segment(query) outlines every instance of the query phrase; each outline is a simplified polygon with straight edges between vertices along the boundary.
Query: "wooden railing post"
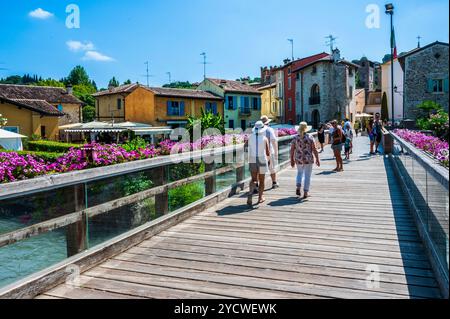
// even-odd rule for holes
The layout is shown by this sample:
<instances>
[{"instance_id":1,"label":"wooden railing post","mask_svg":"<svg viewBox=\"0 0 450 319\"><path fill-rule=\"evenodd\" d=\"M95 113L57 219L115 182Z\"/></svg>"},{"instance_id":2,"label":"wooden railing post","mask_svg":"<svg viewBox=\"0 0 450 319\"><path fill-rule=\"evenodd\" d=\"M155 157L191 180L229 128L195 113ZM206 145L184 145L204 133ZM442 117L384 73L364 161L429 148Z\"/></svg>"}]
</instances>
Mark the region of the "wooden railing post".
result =
<instances>
[{"instance_id":1,"label":"wooden railing post","mask_svg":"<svg viewBox=\"0 0 450 319\"><path fill-rule=\"evenodd\" d=\"M67 256L70 257L79 253L87 249L87 221L86 216L83 212L81 220L73 224L67 226L66 236ZM75 205L75 211L81 211L86 208L85 183L79 184L73 186L74 195L73 198Z\"/></svg>"},{"instance_id":2,"label":"wooden railing post","mask_svg":"<svg viewBox=\"0 0 450 319\"><path fill-rule=\"evenodd\" d=\"M206 178L205 179L205 195L208 196L215 193L216 191L216 178L215 174L211 176ZM210 172L215 170L215 163L213 160L212 163L205 163L205 172Z\"/></svg>"},{"instance_id":3,"label":"wooden railing post","mask_svg":"<svg viewBox=\"0 0 450 319\"><path fill-rule=\"evenodd\" d=\"M169 212L169 207L168 188L162 193L155 196L155 209L157 217L163 216ZM152 180L155 186L161 186L167 184L168 180L168 176L166 166L162 166L153 169L152 175Z\"/></svg>"},{"instance_id":4,"label":"wooden railing post","mask_svg":"<svg viewBox=\"0 0 450 319\"><path fill-rule=\"evenodd\" d=\"M391 135L388 131L383 131L383 139L382 139L384 154L392 154L393 152L393 143L394 143L393 139Z\"/></svg>"}]
</instances>

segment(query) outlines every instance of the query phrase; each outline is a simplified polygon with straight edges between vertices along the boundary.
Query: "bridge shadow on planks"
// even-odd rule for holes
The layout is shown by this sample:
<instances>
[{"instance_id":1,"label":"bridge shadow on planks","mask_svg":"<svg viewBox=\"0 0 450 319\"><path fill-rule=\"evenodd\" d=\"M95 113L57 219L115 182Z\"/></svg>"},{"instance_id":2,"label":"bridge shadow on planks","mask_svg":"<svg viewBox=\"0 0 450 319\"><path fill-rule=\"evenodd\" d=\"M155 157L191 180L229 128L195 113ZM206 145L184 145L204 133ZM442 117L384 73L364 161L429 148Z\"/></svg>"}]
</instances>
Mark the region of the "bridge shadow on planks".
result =
<instances>
[{"instance_id":1,"label":"bridge shadow on planks","mask_svg":"<svg viewBox=\"0 0 450 319\"><path fill-rule=\"evenodd\" d=\"M406 198L408 197L404 193L399 181L396 176L392 164L387 156L384 156L384 167L388 178L387 183L389 188L390 198L393 210L393 215L396 228L401 257L403 261L405 278L408 286L408 290L411 296L426 295L429 288L426 286L421 286L417 279L421 279L417 272L419 271L428 272L432 272L431 266L428 259L424 260L419 258L419 256L427 256L425 249L421 240L417 229L414 224L414 228L410 232L408 237L400 235L405 233L404 229L405 223L405 206L408 210L409 214L408 220L414 223L412 210L410 211ZM420 243L420 251L412 251L411 244ZM399 202L398 196L401 192L403 200ZM434 285L438 286L436 281ZM436 295L434 297L442 297Z\"/></svg>"}]
</instances>

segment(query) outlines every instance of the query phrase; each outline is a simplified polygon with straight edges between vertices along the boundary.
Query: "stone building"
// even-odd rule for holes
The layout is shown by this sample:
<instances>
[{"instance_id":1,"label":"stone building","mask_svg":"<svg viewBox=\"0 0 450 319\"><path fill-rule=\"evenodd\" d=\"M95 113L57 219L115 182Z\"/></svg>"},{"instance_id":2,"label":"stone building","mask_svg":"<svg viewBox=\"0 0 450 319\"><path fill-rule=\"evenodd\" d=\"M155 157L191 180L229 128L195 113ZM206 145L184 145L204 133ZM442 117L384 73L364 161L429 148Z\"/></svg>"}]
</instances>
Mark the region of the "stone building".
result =
<instances>
[{"instance_id":1,"label":"stone building","mask_svg":"<svg viewBox=\"0 0 450 319\"><path fill-rule=\"evenodd\" d=\"M293 70L296 80L296 106L297 104L300 119L308 122L312 124L314 128L317 128L320 122L335 119L341 120L347 117L353 122L356 114L355 83L355 73L359 66L340 58L340 50L335 49L332 54L329 54L308 64L303 65Z\"/></svg>"},{"instance_id":2,"label":"stone building","mask_svg":"<svg viewBox=\"0 0 450 319\"><path fill-rule=\"evenodd\" d=\"M357 73L357 77L356 86L358 89L362 88L366 90L366 93L370 91L376 91L381 89L381 67L380 63L368 60L367 57L363 57L359 60L353 60L352 62L360 66L359 67Z\"/></svg>"},{"instance_id":3,"label":"stone building","mask_svg":"<svg viewBox=\"0 0 450 319\"><path fill-rule=\"evenodd\" d=\"M409 119L413 119L417 118L418 112L417 105L427 100L430 100L440 104L448 113L449 101L449 86L448 82L449 68L449 44L437 41L426 46L412 50L400 56L398 59L404 74L403 97L405 117Z\"/></svg>"}]
</instances>

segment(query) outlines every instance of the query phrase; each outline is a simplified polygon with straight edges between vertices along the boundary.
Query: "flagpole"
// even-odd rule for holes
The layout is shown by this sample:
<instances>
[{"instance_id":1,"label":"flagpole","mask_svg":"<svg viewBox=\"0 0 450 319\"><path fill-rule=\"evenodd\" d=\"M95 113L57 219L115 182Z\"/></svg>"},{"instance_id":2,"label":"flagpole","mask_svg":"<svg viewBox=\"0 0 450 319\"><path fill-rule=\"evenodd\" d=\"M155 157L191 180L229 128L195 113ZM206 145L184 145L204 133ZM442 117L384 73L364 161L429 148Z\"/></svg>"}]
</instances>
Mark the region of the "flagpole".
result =
<instances>
[{"instance_id":1,"label":"flagpole","mask_svg":"<svg viewBox=\"0 0 450 319\"><path fill-rule=\"evenodd\" d=\"M395 120L394 109L394 78L394 56L395 38L393 26L393 14L394 6L391 4L387 4L386 7L386 14L390 15L391 41L391 111L392 113L391 124L393 128Z\"/></svg>"}]
</instances>

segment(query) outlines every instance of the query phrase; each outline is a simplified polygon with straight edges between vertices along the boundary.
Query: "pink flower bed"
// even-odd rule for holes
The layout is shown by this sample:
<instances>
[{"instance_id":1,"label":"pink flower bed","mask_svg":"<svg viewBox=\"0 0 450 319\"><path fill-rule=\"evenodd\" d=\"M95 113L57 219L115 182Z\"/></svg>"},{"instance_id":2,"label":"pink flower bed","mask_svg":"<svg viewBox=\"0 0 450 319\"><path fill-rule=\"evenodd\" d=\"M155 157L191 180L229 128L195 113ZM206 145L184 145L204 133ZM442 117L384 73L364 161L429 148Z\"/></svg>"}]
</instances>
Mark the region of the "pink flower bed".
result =
<instances>
[{"instance_id":1,"label":"pink flower bed","mask_svg":"<svg viewBox=\"0 0 450 319\"><path fill-rule=\"evenodd\" d=\"M394 131L398 136L407 141L411 143L416 147L430 154L446 167L449 167L449 143L438 138L433 136L429 136L420 132L401 129L398 129Z\"/></svg>"},{"instance_id":2,"label":"pink flower bed","mask_svg":"<svg viewBox=\"0 0 450 319\"><path fill-rule=\"evenodd\" d=\"M145 148L141 148L137 150L127 151L119 145L111 144L105 145L93 143L85 145L80 149L71 148L69 152L58 158L53 162L46 162L30 155L22 156L15 153L0 152L0 183L4 183L27 179L46 174L62 173L81 170L89 168L112 165L132 161L156 157L157 156L170 155L175 147L179 148L173 152L178 153L231 145L244 143L248 138L248 134L230 134L222 136L206 136L195 142L178 143L173 141L167 140L160 143L158 149L153 145L149 145ZM298 133L294 130L282 129L278 131L280 136L294 135ZM88 154L92 154L90 159L88 159Z\"/></svg>"}]
</instances>

